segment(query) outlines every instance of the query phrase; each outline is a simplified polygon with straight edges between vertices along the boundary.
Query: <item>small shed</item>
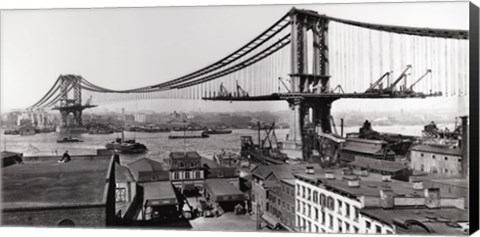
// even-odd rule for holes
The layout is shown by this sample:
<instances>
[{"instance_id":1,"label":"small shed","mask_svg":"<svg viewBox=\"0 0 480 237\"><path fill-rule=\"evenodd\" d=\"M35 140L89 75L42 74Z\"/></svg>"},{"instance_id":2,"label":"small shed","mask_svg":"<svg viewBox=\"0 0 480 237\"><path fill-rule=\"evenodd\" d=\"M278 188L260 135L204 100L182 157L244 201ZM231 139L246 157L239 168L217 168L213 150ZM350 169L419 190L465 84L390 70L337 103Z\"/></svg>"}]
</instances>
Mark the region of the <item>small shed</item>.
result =
<instances>
[{"instance_id":1,"label":"small shed","mask_svg":"<svg viewBox=\"0 0 480 237\"><path fill-rule=\"evenodd\" d=\"M233 211L236 205L240 204L243 205L245 200L245 196L239 189L239 188L231 184L228 180L224 179L209 179L205 181L205 185L206 195L208 199L219 204L224 211Z\"/></svg>"},{"instance_id":2,"label":"small shed","mask_svg":"<svg viewBox=\"0 0 480 237\"><path fill-rule=\"evenodd\" d=\"M148 182L143 184L144 194L144 205L145 217L148 221L148 219L164 221L177 219L179 217L179 213L178 202L176 194L172 185L169 181L162 181L160 182Z\"/></svg>"}]
</instances>

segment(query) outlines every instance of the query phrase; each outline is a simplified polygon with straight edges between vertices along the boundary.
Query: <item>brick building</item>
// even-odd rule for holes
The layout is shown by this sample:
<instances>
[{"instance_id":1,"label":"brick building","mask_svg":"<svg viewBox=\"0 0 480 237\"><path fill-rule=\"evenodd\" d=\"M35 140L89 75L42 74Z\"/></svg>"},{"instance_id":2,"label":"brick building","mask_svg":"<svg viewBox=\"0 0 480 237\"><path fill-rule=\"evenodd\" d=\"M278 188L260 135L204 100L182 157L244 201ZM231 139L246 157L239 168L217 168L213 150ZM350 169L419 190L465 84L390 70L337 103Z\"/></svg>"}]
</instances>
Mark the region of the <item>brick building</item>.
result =
<instances>
[{"instance_id":1,"label":"brick building","mask_svg":"<svg viewBox=\"0 0 480 237\"><path fill-rule=\"evenodd\" d=\"M434 173L449 176L454 176L462 174L462 150L458 148L453 148L446 146L422 145L417 145L412 147L410 151L411 168L420 171L428 173Z\"/></svg>"},{"instance_id":2,"label":"brick building","mask_svg":"<svg viewBox=\"0 0 480 237\"><path fill-rule=\"evenodd\" d=\"M57 163L58 157L23 157L23 163L2 168L2 225L21 226L64 226L97 227L111 226L115 225L115 162L112 156L88 155L90 156L72 156L71 162L63 163Z\"/></svg>"}]
</instances>

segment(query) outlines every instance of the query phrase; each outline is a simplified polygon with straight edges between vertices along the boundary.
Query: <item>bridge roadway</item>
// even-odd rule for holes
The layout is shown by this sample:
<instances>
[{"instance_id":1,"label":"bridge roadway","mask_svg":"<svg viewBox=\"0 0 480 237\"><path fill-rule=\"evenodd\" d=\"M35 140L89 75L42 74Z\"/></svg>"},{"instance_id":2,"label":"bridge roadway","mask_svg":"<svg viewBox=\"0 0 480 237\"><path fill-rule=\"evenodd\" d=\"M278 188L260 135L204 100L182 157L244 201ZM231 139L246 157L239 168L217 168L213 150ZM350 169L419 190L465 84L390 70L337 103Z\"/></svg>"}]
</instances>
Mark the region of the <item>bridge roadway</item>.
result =
<instances>
[{"instance_id":1,"label":"bridge roadway","mask_svg":"<svg viewBox=\"0 0 480 237\"><path fill-rule=\"evenodd\" d=\"M437 96L441 96L441 93L436 93L428 94L412 92L413 93L397 92L392 93L326 93L322 94L308 93L274 93L269 95L257 96L234 96L232 95L226 96L206 97L202 97L203 100L222 101L275 101L284 100L307 99L318 99L335 100L344 98L345 99L374 99L413 98L423 98Z\"/></svg>"}]
</instances>

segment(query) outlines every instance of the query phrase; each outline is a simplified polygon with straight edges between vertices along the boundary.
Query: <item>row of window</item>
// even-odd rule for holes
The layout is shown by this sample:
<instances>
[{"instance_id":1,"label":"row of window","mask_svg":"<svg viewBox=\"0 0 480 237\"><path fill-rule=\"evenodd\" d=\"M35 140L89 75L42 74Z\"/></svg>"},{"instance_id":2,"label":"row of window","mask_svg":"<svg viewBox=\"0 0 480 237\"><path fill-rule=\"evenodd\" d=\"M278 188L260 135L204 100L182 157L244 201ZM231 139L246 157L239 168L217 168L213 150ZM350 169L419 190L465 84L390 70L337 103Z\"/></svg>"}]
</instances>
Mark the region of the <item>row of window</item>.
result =
<instances>
[{"instance_id":1,"label":"row of window","mask_svg":"<svg viewBox=\"0 0 480 237\"><path fill-rule=\"evenodd\" d=\"M189 168L187 165L187 162L179 162L179 168ZM198 162L190 162L190 168L194 168L197 167Z\"/></svg>"},{"instance_id":2,"label":"row of window","mask_svg":"<svg viewBox=\"0 0 480 237\"><path fill-rule=\"evenodd\" d=\"M282 186L282 192L285 193L290 196L294 197L295 193L294 192L294 188L291 188L287 186L283 185Z\"/></svg>"},{"instance_id":3,"label":"row of window","mask_svg":"<svg viewBox=\"0 0 480 237\"><path fill-rule=\"evenodd\" d=\"M202 178L202 171L174 171L173 174L173 178L174 180L183 179L197 179ZM184 177L180 177L181 175L179 174L183 173L184 175Z\"/></svg>"},{"instance_id":4,"label":"row of window","mask_svg":"<svg viewBox=\"0 0 480 237\"><path fill-rule=\"evenodd\" d=\"M308 200L320 205L321 208L326 207L331 211L335 211L335 199L330 196L327 197L324 193L319 194L315 189L312 193L311 189L304 186L297 185L297 190L302 190L301 192L297 192L297 194ZM346 218L351 218L351 208L353 208L353 214L354 212L353 219L358 221L359 213L359 209L356 207L350 205L350 204L339 199L337 199L337 211L340 215L344 214ZM297 200L297 205L299 209L300 206L299 202L301 201ZM303 201L302 203L304 206L305 204ZM310 206L308 203L308 209ZM310 194L313 193L313 195Z\"/></svg>"},{"instance_id":5,"label":"row of window","mask_svg":"<svg viewBox=\"0 0 480 237\"><path fill-rule=\"evenodd\" d=\"M297 223L300 225L297 225L297 229L302 230L300 231L309 232L324 233L327 231L326 230L313 223L313 229L312 226L312 222L304 218L297 216ZM345 222L344 223L341 219L337 219L337 224L338 228L339 229L334 232L341 233L353 233L359 233L359 228L355 226L351 226L349 223ZM334 220L333 216L329 213L329 222L328 229L330 229L330 232L334 231ZM322 225L325 226L324 222Z\"/></svg>"},{"instance_id":6,"label":"row of window","mask_svg":"<svg viewBox=\"0 0 480 237\"><path fill-rule=\"evenodd\" d=\"M448 161L449 159L446 155L444 158L445 161ZM432 159L436 159L436 155L432 155ZM424 157L424 153L421 153L420 156L423 157ZM457 158L459 163L460 161L461 163L461 158Z\"/></svg>"}]
</instances>

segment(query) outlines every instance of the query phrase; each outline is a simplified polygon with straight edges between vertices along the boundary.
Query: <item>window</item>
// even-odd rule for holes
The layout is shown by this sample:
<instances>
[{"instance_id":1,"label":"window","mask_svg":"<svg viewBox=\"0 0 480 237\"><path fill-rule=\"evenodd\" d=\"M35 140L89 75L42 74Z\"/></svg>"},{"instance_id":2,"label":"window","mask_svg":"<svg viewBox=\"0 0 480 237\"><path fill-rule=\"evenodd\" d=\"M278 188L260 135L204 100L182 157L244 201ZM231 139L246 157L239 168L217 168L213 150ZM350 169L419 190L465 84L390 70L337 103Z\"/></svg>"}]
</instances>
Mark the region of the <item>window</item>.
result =
<instances>
[{"instance_id":1,"label":"window","mask_svg":"<svg viewBox=\"0 0 480 237\"><path fill-rule=\"evenodd\" d=\"M315 225L315 232L318 233L319 233L319 229L317 225Z\"/></svg>"},{"instance_id":2,"label":"window","mask_svg":"<svg viewBox=\"0 0 480 237\"><path fill-rule=\"evenodd\" d=\"M279 199L277 199L277 205L280 206L281 204L281 200Z\"/></svg>"},{"instance_id":3,"label":"window","mask_svg":"<svg viewBox=\"0 0 480 237\"><path fill-rule=\"evenodd\" d=\"M72 220L68 219L65 219L61 221L58 223L58 226L75 226L74 222Z\"/></svg>"},{"instance_id":4,"label":"window","mask_svg":"<svg viewBox=\"0 0 480 237\"><path fill-rule=\"evenodd\" d=\"M304 202L302 202L302 214L305 215L306 213L306 206Z\"/></svg>"},{"instance_id":5,"label":"window","mask_svg":"<svg viewBox=\"0 0 480 237\"><path fill-rule=\"evenodd\" d=\"M300 187L297 183L296 187L297 191L297 196L300 196Z\"/></svg>"},{"instance_id":6,"label":"window","mask_svg":"<svg viewBox=\"0 0 480 237\"><path fill-rule=\"evenodd\" d=\"M434 155L432 155L432 158L435 159L437 157Z\"/></svg>"},{"instance_id":7,"label":"window","mask_svg":"<svg viewBox=\"0 0 480 237\"><path fill-rule=\"evenodd\" d=\"M195 177L197 178L201 178L201 171L195 171Z\"/></svg>"},{"instance_id":8,"label":"window","mask_svg":"<svg viewBox=\"0 0 480 237\"><path fill-rule=\"evenodd\" d=\"M360 230L356 227L352 227L354 228L354 233L358 233L359 231Z\"/></svg>"},{"instance_id":9,"label":"window","mask_svg":"<svg viewBox=\"0 0 480 237\"><path fill-rule=\"evenodd\" d=\"M389 230L386 230L386 234L388 235L393 234L393 232Z\"/></svg>"},{"instance_id":10,"label":"window","mask_svg":"<svg viewBox=\"0 0 480 237\"><path fill-rule=\"evenodd\" d=\"M448 174L448 169L445 169L444 173L447 174Z\"/></svg>"},{"instance_id":11,"label":"window","mask_svg":"<svg viewBox=\"0 0 480 237\"><path fill-rule=\"evenodd\" d=\"M318 210L316 207L314 209L315 219L317 222L319 217Z\"/></svg>"},{"instance_id":12,"label":"window","mask_svg":"<svg viewBox=\"0 0 480 237\"><path fill-rule=\"evenodd\" d=\"M337 200L338 208L338 213L341 214L342 210L342 201L341 200Z\"/></svg>"},{"instance_id":13,"label":"window","mask_svg":"<svg viewBox=\"0 0 480 237\"><path fill-rule=\"evenodd\" d=\"M306 232L311 232L311 222L310 221L306 222L308 223L308 231Z\"/></svg>"},{"instance_id":14,"label":"window","mask_svg":"<svg viewBox=\"0 0 480 237\"><path fill-rule=\"evenodd\" d=\"M333 229L333 217L330 213L329 215L329 228L332 229Z\"/></svg>"},{"instance_id":15,"label":"window","mask_svg":"<svg viewBox=\"0 0 480 237\"><path fill-rule=\"evenodd\" d=\"M190 166L192 167L190 168L194 168L196 166L195 162L191 162Z\"/></svg>"},{"instance_id":16,"label":"window","mask_svg":"<svg viewBox=\"0 0 480 237\"><path fill-rule=\"evenodd\" d=\"M300 202L301 201L297 200L297 211L300 212L301 207L300 206Z\"/></svg>"},{"instance_id":17,"label":"window","mask_svg":"<svg viewBox=\"0 0 480 237\"><path fill-rule=\"evenodd\" d=\"M190 173L191 172L187 171L185 173L185 179L190 179Z\"/></svg>"},{"instance_id":18,"label":"window","mask_svg":"<svg viewBox=\"0 0 480 237\"><path fill-rule=\"evenodd\" d=\"M339 233L343 233L343 223L341 219L337 219L338 225L338 231Z\"/></svg>"},{"instance_id":19,"label":"window","mask_svg":"<svg viewBox=\"0 0 480 237\"><path fill-rule=\"evenodd\" d=\"M179 165L180 168L185 168L185 163L184 162L180 162Z\"/></svg>"},{"instance_id":20,"label":"window","mask_svg":"<svg viewBox=\"0 0 480 237\"><path fill-rule=\"evenodd\" d=\"M422 157L424 157L424 154L422 153L419 155Z\"/></svg>"},{"instance_id":21,"label":"window","mask_svg":"<svg viewBox=\"0 0 480 237\"><path fill-rule=\"evenodd\" d=\"M332 197L328 197L327 200L327 208L331 210L332 211L336 210L335 209L335 203L333 198Z\"/></svg>"},{"instance_id":22,"label":"window","mask_svg":"<svg viewBox=\"0 0 480 237\"><path fill-rule=\"evenodd\" d=\"M287 186L286 191L286 192L289 196L290 193L290 190Z\"/></svg>"},{"instance_id":23,"label":"window","mask_svg":"<svg viewBox=\"0 0 480 237\"><path fill-rule=\"evenodd\" d=\"M282 186L282 192L285 192L285 188L286 187Z\"/></svg>"},{"instance_id":24,"label":"window","mask_svg":"<svg viewBox=\"0 0 480 237\"><path fill-rule=\"evenodd\" d=\"M313 201L314 203L318 203L318 192L317 191L313 191Z\"/></svg>"},{"instance_id":25,"label":"window","mask_svg":"<svg viewBox=\"0 0 480 237\"><path fill-rule=\"evenodd\" d=\"M116 188L116 202L126 202L127 200L126 195L127 197L126 192L126 188Z\"/></svg>"},{"instance_id":26,"label":"window","mask_svg":"<svg viewBox=\"0 0 480 237\"><path fill-rule=\"evenodd\" d=\"M321 221L322 225L325 225L326 219L325 221L326 218L325 213L323 210L321 213L322 220Z\"/></svg>"},{"instance_id":27,"label":"window","mask_svg":"<svg viewBox=\"0 0 480 237\"><path fill-rule=\"evenodd\" d=\"M376 232L377 234L381 234L381 227L377 225L376 226Z\"/></svg>"},{"instance_id":28,"label":"window","mask_svg":"<svg viewBox=\"0 0 480 237\"><path fill-rule=\"evenodd\" d=\"M354 220L357 221L358 221L359 217L359 209L356 207L354 207Z\"/></svg>"},{"instance_id":29,"label":"window","mask_svg":"<svg viewBox=\"0 0 480 237\"><path fill-rule=\"evenodd\" d=\"M348 218L350 218L350 205L347 203L345 203L345 216Z\"/></svg>"},{"instance_id":30,"label":"window","mask_svg":"<svg viewBox=\"0 0 480 237\"><path fill-rule=\"evenodd\" d=\"M369 221L365 221L366 227L368 229L372 228L371 227L371 223Z\"/></svg>"},{"instance_id":31,"label":"window","mask_svg":"<svg viewBox=\"0 0 480 237\"><path fill-rule=\"evenodd\" d=\"M179 179L179 172L176 172L175 170L174 175L174 179Z\"/></svg>"},{"instance_id":32,"label":"window","mask_svg":"<svg viewBox=\"0 0 480 237\"><path fill-rule=\"evenodd\" d=\"M310 201L311 199L311 190L309 187L307 190L307 200Z\"/></svg>"},{"instance_id":33,"label":"window","mask_svg":"<svg viewBox=\"0 0 480 237\"><path fill-rule=\"evenodd\" d=\"M305 232L306 226L306 221L303 217L302 220L302 224L303 222L302 228Z\"/></svg>"},{"instance_id":34,"label":"window","mask_svg":"<svg viewBox=\"0 0 480 237\"><path fill-rule=\"evenodd\" d=\"M326 204L326 196L324 194L320 194L320 204L321 206L325 206Z\"/></svg>"},{"instance_id":35,"label":"window","mask_svg":"<svg viewBox=\"0 0 480 237\"><path fill-rule=\"evenodd\" d=\"M350 232L350 224L346 222L345 223L345 232L348 233Z\"/></svg>"},{"instance_id":36,"label":"window","mask_svg":"<svg viewBox=\"0 0 480 237\"><path fill-rule=\"evenodd\" d=\"M445 157L445 161L448 161L448 157Z\"/></svg>"},{"instance_id":37,"label":"window","mask_svg":"<svg viewBox=\"0 0 480 237\"><path fill-rule=\"evenodd\" d=\"M218 171L217 175L219 176L217 177L223 177L224 175L222 171Z\"/></svg>"},{"instance_id":38,"label":"window","mask_svg":"<svg viewBox=\"0 0 480 237\"><path fill-rule=\"evenodd\" d=\"M424 171L424 164L421 164L420 171Z\"/></svg>"},{"instance_id":39,"label":"window","mask_svg":"<svg viewBox=\"0 0 480 237\"><path fill-rule=\"evenodd\" d=\"M302 198L305 198L306 190L305 192L305 188L306 187L302 186Z\"/></svg>"},{"instance_id":40,"label":"window","mask_svg":"<svg viewBox=\"0 0 480 237\"><path fill-rule=\"evenodd\" d=\"M311 218L311 208L310 204L307 204L308 214L307 216L310 218Z\"/></svg>"}]
</instances>

